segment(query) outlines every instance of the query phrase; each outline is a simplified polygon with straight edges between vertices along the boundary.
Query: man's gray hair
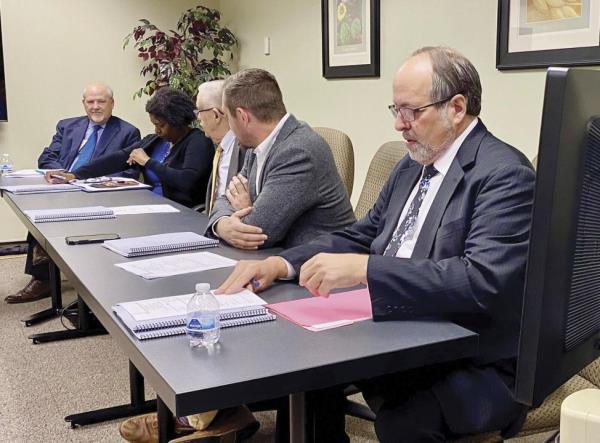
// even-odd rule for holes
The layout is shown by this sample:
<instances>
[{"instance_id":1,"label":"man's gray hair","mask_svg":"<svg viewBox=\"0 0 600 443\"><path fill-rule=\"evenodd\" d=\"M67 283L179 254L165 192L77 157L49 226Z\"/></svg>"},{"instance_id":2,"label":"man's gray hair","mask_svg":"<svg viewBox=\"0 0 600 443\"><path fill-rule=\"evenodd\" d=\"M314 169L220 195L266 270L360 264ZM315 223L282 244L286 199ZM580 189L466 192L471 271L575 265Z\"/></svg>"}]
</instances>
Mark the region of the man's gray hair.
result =
<instances>
[{"instance_id":1,"label":"man's gray hair","mask_svg":"<svg viewBox=\"0 0 600 443\"><path fill-rule=\"evenodd\" d=\"M440 101L457 94L461 94L465 96L467 101L467 114L474 116L478 116L481 110L481 97L482 89L478 72L470 61L457 51L451 48L438 46L439 47L424 47L415 51L412 55L427 54L430 56L433 71L430 95L432 102Z\"/></svg>"},{"instance_id":2,"label":"man's gray hair","mask_svg":"<svg viewBox=\"0 0 600 443\"><path fill-rule=\"evenodd\" d=\"M113 95L113 90L106 84L102 82L93 82L89 84L83 89L82 96L85 100L85 96L88 89L92 87L99 87L105 89L110 99L111 98L112 100L114 93Z\"/></svg>"},{"instance_id":3,"label":"man's gray hair","mask_svg":"<svg viewBox=\"0 0 600 443\"><path fill-rule=\"evenodd\" d=\"M271 73L261 69L255 68L240 71L225 80L223 95L223 101L231 113L235 115L235 110L239 107L247 110L260 121L265 122L271 122L280 120L286 113L286 109L282 97L281 91L275 78Z\"/></svg>"},{"instance_id":4,"label":"man's gray hair","mask_svg":"<svg viewBox=\"0 0 600 443\"><path fill-rule=\"evenodd\" d=\"M223 80L212 80L214 81L203 82L198 88L198 96L202 95L201 96L202 106L206 108L213 108L222 109L222 99L223 89L225 81Z\"/></svg>"}]
</instances>

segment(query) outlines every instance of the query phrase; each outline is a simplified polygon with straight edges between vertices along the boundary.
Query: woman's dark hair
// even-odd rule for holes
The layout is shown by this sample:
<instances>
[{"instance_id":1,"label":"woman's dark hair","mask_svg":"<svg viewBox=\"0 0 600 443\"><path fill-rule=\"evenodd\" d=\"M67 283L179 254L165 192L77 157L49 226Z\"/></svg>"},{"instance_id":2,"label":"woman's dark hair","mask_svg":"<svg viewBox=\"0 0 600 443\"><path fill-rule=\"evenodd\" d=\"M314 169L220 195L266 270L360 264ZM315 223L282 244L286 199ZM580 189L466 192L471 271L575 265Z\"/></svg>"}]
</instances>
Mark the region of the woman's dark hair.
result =
<instances>
[{"instance_id":1,"label":"woman's dark hair","mask_svg":"<svg viewBox=\"0 0 600 443\"><path fill-rule=\"evenodd\" d=\"M182 127L189 126L191 122L195 120L194 110L195 106L192 100L185 93L170 87L163 87L157 91L147 103L145 107L146 112L166 122L172 127Z\"/></svg>"}]
</instances>

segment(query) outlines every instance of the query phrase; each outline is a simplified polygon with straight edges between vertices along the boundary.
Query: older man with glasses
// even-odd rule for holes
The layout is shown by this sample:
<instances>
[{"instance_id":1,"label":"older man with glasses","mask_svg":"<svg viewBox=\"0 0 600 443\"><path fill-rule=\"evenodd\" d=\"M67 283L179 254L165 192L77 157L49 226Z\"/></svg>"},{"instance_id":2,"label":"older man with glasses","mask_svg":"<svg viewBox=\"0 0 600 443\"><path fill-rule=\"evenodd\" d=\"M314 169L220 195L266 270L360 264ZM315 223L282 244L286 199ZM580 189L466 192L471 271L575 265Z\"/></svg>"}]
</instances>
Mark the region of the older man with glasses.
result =
<instances>
[{"instance_id":1,"label":"older man with glasses","mask_svg":"<svg viewBox=\"0 0 600 443\"><path fill-rule=\"evenodd\" d=\"M478 118L481 106L481 87L477 71L465 57L450 48L426 47L415 52L398 70L393 79L393 105L389 106L395 118L395 127L406 140L409 154L398 163L373 207L365 217L348 228L319 238L262 261L241 261L218 291L229 293L244 287L265 289L279 278L295 278L315 296L328 296L331 290L367 283L370 294L374 321L432 318L449 320L479 333L479 353L471 359L356 382L376 416L375 429L381 442L446 441L461 435L500 430L508 437L517 432L525 417L525 408L512 397L534 185L534 171L524 154L493 136ZM316 442L348 442L344 427L344 398L341 389L307 393L307 403L314 405Z\"/></svg>"}]
</instances>

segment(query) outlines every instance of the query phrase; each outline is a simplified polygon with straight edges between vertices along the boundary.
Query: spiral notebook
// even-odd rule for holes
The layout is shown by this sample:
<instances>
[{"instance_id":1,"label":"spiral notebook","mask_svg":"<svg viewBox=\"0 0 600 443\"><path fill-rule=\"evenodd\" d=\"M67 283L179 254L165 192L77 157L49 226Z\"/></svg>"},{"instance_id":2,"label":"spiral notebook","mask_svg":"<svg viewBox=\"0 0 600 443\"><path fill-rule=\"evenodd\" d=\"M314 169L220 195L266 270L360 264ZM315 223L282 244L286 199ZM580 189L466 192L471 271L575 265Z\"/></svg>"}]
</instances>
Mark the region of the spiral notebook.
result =
<instances>
[{"instance_id":1,"label":"spiral notebook","mask_svg":"<svg viewBox=\"0 0 600 443\"><path fill-rule=\"evenodd\" d=\"M8 192L15 194L29 194L46 193L65 192L80 191L80 188L77 187L70 184L54 184L44 183L42 184L32 184L10 185L0 187L2 189Z\"/></svg>"},{"instance_id":2,"label":"spiral notebook","mask_svg":"<svg viewBox=\"0 0 600 443\"><path fill-rule=\"evenodd\" d=\"M112 307L113 311L137 338L141 340L162 337L185 334L186 312L187 303L193 294L183 295L138 301L121 303ZM220 316L222 328L232 327L275 320L276 316L270 313L264 306L266 302L255 294L246 290L230 295L215 295L221 307Z\"/></svg>"},{"instance_id":3,"label":"spiral notebook","mask_svg":"<svg viewBox=\"0 0 600 443\"><path fill-rule=\"evenodd\" d=\"M90 206L88 207L49 209L27 210L23 211L29 219L35 223L73 221L82 220L101 219L116 218L116 217L112 209L102 206Z\"/></svg>"},{"instance_id":4,"label":"spiral notebook","mask_svg":"<svg viewBox=\"0 0 600 443\"><path fill-rule=\"evenodd\" d=\"M103 243L104 247L125 257L134 257L157 254L175 252L186 251L219 246L218 240L208 238L193 232L175 232L155 235L127 238L107 241Z\"/></svg>"}]
</instances>

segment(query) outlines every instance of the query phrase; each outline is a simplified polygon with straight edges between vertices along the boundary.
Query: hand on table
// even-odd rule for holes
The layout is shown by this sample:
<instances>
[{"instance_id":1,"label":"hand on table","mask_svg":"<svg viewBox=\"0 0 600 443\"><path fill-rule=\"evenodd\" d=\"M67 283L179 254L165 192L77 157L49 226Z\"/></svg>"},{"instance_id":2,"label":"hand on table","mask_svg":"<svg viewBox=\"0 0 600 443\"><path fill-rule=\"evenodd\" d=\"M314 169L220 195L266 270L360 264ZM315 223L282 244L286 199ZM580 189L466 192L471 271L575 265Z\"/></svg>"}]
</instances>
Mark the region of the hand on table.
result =
<instances>
[{"instance_id":1,"label":"hand on table","mask_svg":"<svg viewBox=\"0 0 600 443\"><path fill-rule=\"evenodd\" d=\"M367 267L369 256L362 254L341 254L319 253L303 264L300 270L299 280L299 284L309 290L313 295L328 297L331 290L338 288L346 288L361 284L367 284Z\"/></svg>"},{"instance_id":2,"label":"hand on table","mask_svg":"<svg viewBox=\"0 0 600 443\"><path fill-rule=\"evenodd\" d=\"M229 294L237 292L244 288L255 292L259 292L264 290L273 284L273 282L279 278L283 278L287 276L287 266L285 262L281 257L273 256L261 261L253 260L243 260L238 262L233 271L221 286L215 292L219 294Z\"/></svg>"},{"instance_id":3,"label":"hand on table","mask_svg":"<svg viewBox=\"0 0 600 443\"><path fill-rule=\"evenodd\" d=\"M252 206L248 185L248 180L242 174L238 174L232 178L226 190L225 195L234 209L238 210Z\"/></svg>"},{"instance_id":4,"label":"hand on table","mask_svg":"<svg viewBox=\"0 0 600 443\"><path fill-rule=\"evenodd\" d=\"M75 175L69 172L62 170L51 170L45 172L44 177L47 182L53 184L64 184L69 182L72 180L77 179Z\"/></svg>"},{"instance_id":5,"label":"hand on table","mask_svg":"<svg viewBox=\"0 0 600 443\"><path fill-rule=\"evenodd\" d=\"M252 207L247 207L237 211L230 216L219 219L215 227L215 231L219 237L234 247L241 249L254 250L263 245L267 238L260 227L255 226L244 223L241 219L252 211Z\"/></svg>"}]
</instances>

